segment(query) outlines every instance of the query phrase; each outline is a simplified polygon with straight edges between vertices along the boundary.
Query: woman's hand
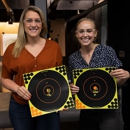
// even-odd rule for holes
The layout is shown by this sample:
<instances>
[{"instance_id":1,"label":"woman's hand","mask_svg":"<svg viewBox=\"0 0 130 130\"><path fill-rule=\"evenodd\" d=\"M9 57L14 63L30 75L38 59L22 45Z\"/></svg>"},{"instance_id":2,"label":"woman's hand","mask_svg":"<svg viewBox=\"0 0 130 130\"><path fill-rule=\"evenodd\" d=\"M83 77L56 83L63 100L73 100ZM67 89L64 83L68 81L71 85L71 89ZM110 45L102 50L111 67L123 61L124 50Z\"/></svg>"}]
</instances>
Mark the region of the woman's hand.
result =
<instances>
[{"instance_id":1,"label":"woman's hand","mask_svg":"<svg viewBox=\"0 0 130 130\"><path fill-rule=\"evenodd\" d=\"M79 92L79 87L74 85L73 83L70 84L70 88L72 95L73 95Z\"/></svg>"},{"instance_id":2,"label":"woman's hand","mask_svg":"<svg viewBox=\"0 0 130 130\"><path fill-rule=\"evenodd\" d=\"M130 76L130 73L127 71L123 69L117 69L112 71L111 70L110 75L115 78L116 78L118 84L121 85L127 81L128 78L129 80Z\"/></svg>"},{"instance_id":3,"label":"woman's hand","mask_svg":"<svg viewBox=\"0 0 130 130\"><path fill-rule=\"evenodd\" d=\"M24 86L20 86L17 90L17 94L26 100L30 100L31 98L31 94Z\"/></svg>"}]
</instances>

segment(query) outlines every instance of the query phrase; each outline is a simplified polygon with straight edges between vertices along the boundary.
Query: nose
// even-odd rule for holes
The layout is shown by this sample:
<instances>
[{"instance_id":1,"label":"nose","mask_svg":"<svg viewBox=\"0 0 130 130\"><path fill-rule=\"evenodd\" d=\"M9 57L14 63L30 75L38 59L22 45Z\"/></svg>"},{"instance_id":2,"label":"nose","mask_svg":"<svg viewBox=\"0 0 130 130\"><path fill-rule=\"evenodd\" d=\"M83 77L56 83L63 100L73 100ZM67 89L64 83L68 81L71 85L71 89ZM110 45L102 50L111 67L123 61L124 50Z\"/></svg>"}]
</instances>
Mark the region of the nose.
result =
<instances>
[{"instance_id":1,"label":"nose","mask_svg":"<svg viewBox=\"0 0 130 130\"><path fill-rule=\"evenodd\" d=\"M84 36L88 35L88 33L85 29L83 35L86 35Z\"/></svg>"},{"instance_id":2,"label":"nose","mask_svg":"<svg viewBox=\"0 0 130 130\"><path fill-rule=\"evenodd\" d=\"M31 26L36 26L38 24L34 21L32 21Z\"/></svg>"}]
</instances>

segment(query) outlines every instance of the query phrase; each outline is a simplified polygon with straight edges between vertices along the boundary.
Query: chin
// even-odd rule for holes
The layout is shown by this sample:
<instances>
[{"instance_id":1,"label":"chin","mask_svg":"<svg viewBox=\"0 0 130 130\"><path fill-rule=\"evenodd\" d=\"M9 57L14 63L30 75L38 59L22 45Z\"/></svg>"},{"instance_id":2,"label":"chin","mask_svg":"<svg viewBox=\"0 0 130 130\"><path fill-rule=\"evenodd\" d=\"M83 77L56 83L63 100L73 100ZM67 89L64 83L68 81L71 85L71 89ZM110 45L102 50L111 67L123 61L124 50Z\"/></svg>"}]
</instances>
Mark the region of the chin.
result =
<instances>
[{"instance_id":1,"label":"chin","mask_svg":"<svg viewBox=\"0 0 130 130\"><path fill-rule=\"evenodd\" d=\"M87 46L91 44L89 43L82 43L81 42L82 46Z\"/></svg>"}]
</instances>

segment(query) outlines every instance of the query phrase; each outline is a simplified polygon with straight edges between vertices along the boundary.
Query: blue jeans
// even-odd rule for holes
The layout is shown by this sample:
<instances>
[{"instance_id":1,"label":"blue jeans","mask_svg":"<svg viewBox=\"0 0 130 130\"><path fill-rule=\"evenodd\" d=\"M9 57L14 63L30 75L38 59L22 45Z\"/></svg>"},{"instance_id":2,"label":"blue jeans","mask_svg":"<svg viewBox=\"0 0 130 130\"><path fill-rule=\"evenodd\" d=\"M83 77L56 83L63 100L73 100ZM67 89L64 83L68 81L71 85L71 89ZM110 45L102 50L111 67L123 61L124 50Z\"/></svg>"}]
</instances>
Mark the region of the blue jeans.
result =
<instances>
[{"instance_id":1,"label":"blue jeans","mask_svg":"<svg viewBox=\"0 0 130 130\"><path fill-rule=\"evenodd\" d=\"M10 101L9 112L9 116L14 129L15 130L60 130L60 118L59 113L53 112L55 113L46 114L41 116L35 117L32 118L31 115L29 107L29 105L22 105L18 103L11 97Z\"/></svg>"}]
</instances>

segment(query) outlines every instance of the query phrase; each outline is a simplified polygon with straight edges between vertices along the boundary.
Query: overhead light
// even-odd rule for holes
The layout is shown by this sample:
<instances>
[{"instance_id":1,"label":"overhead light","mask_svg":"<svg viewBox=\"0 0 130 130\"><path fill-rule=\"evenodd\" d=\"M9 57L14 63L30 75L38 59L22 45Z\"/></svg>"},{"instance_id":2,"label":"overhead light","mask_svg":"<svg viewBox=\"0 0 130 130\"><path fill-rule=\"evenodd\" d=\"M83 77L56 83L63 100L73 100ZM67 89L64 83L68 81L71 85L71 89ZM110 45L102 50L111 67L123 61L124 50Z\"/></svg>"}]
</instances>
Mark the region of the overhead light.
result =
<instances>
[{"instance_id":1,"label":"overhead light","mask_svg":"<svg viewBox=\"0 0 130 130\"><path fill-rule=\"evenodd\" d=\"M80 12L81 11L77 10L77 14L80 14Z\"/></svg>"},{"instance_id":2,"label":"overhead light","mask_svg":"<svg viewBox=\"0 0 130 130\"><path fill-rule=\"evenodd\" d=\"M8 24L13 24L13 22L11 18L8 22Z\"/></svg>"}]
</instances>

